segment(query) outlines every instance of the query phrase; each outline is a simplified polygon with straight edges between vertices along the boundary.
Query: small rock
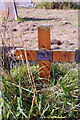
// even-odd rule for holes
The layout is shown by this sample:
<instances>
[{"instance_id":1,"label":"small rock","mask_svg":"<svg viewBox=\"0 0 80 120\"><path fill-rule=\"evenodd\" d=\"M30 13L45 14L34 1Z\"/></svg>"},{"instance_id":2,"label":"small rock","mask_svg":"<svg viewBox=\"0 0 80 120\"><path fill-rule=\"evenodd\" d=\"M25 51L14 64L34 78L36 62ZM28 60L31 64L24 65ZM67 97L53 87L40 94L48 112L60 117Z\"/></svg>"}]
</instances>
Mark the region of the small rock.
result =
<instances>
[{"instance_id":1,"label":"small rock","mask_svg":"<svg viewBox=\"0 0 80 120\"><path fill-rule=\"evenodd\" d=\"M22 31L29 31L29 28L26 29L26 28Z\"/></svg>"},{"instance_id":2,"label":"small rock","mask_svg":"<svg viewBox=\"0 0 80 120\"><path fill-rule=\"evenodd\" d=\"M17 30L15 27L12 31L16 32Z\"/></svg>"},{"instance_id":3,"label":"small rock","mask_svg":"<svg viewBox=\"0 0 80 120\"><path fill-rule=\"evenodd\" d=\"M25 30L29 31L29 28L25 29Z\"/></svg>"},{"instance_id":4,"label":"small rock","mask_svg":"<svg viewBox=\"0 0 80 120\"><path fill-rule=\"evenodd\" d=\"M32 28L32 31L34 31L34 28Z\"/></svg>"},{"instance_id":5,"label":"small rock","mask_svg":"<svg viewBox=\"0 0 80 120\"><path fill-rule=\"evenodd\" d=\"M5 25L0 26L6 28L6 25Z\"/></svg>"},{"instance_id":6,"label":"small rock","mask_svg":"<svg viewBox=\"0 0 80 120\"><path fill-rule=\"evenodd\" d=\"M54 47L54 49L60 49L60 47Z\"/></svg>"},{"instance_id":7,"label":"small rock","mask_svg":"<svg viewBox=\"0 0 80 120\"><path fill-rule=\"evenodd\" d=\"M76 31L73 31L73 33L76 33Z\"/></svg>"},{"instance_id":8,"label":"small rock","mask_svg":"<svg viewBox=\"0 0 80 120\"><path fill-rule=\"evenodd\" d=\"M57 41L57 45L61 45L62 43L59 41Z\"/></svg>"},{"instance_id":9,"label":"small rock","mask_svg":"<svg viewBox=\"0 0 80 120\"><path fill-rule=\"evenodd\" d=\"M74 45L74 43L70 43L69 45Z\"/></svg>"},{"instance_id":10,"label":"small rock","mask_svg":"<svg viewBox=\"0 0 80 120\"><path fill-rule=\"evenodd\" d=\"M18 21L17 24L20 24L22 22Z\"/></svg>"},{"instance_id":11,"label":"small rock","mask_svg":"<svg viewBox=\"0 0 80 120\"><path fill-rule=\"evenodd\" d=\"M11 38L8 37L5 39L9 40Z\"/></svg>"},{"instance_id":12,"label":"small rock","mask_svg":"<svg viewBox=\"0 0 80 120\"><path fill-rule=\"evenodd\" d=\"M36 27L36 24L33 24L33 27Z\"/></svg>"},{"instance_id":13,"label":"small rock","mask_svg":"<svg viewBox=\"0 0 80 120\"><path fill-rule=\"evenodd\" d=\"M62 49L57 45L51 45L51 49Z\"/></svg>"},{"instance_id":14,"label":"small rock","mask_svg":"<svg viewBox=\"0 0 80 120\"><path fill-rule=\"evenodd\" d=\"M61 44L63 43L59 40L53 39L55 40L51 40L51 44L63 45Z\"/></svg>"},{"instance_id":15,"label":"small rock","mask_svg":"<svg viewBox=\"0 0 80 120\"><path fill-rule=\"evenodd\" d=\"M64 20L63 25L71 24L69 21L65 21Z\"/></svg>"}]
</instances>

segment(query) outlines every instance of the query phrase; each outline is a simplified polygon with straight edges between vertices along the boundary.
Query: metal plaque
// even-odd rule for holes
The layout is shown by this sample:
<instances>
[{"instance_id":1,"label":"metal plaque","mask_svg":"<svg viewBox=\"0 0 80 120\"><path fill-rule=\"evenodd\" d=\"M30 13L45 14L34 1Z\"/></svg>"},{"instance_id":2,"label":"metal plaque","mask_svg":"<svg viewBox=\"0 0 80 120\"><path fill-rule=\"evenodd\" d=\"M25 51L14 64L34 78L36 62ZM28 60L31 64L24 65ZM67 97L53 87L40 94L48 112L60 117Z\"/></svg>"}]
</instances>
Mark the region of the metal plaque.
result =
<instances>
[{"instance_id":1,"label":"metal plaque","mask_svg":"<svg viewBox=\"0 0 80 120\"><path fill-rule=\"evenodd\" d=\"M38 60L51 61L53 60L53 52L51 51L36 51L36 59Z\"/></svg>"},{"instance_id":2,"label":"metal plaque","mask_svg":"<svg viewBox=\"0 0 80 120\"><path fill-rule=\"evenodd\" d=\"M76 50L75 53L75 60L78 64L80 61L80 50Z\"/></svg>"}]
</instances>

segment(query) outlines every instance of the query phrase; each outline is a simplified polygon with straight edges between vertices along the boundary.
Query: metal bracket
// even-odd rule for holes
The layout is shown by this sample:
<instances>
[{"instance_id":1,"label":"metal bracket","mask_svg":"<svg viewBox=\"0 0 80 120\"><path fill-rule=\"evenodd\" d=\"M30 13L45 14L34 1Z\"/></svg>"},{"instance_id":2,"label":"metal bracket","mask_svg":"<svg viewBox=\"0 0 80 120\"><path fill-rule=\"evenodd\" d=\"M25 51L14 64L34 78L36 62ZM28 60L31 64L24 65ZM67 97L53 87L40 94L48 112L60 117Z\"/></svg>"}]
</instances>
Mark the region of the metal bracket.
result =
<instances>
[{"instance_id":1,"label":"metal bracket","mask_svg":"<svg viewBox=\"0 0 80 120\"><path fill-rule=\"evenodd\" d=\"M78 64L80 61L80 50L76 50L75 53L75 60Z\"/></svg>"},{"instance_id":2,"label":"metal bracket","mask_svg":"<svg viewBox=\"0 0 80 120\"><path fill-rule=\"evenodd\" d=\"M53 60L53 52L51 51L36 51L36 59L38 60L51 61Z\"/></svg>"}]
</instances>

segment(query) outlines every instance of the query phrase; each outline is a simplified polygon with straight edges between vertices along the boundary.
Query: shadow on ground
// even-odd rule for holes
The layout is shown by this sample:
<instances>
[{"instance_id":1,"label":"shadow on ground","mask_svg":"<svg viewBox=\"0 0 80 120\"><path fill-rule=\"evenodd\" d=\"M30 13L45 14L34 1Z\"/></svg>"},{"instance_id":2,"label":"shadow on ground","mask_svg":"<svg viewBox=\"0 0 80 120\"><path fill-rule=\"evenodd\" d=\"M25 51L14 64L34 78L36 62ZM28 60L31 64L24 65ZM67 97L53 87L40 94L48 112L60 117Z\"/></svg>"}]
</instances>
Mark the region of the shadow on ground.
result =
<instances>
[{"instance_id":1,"label":"shadow on ground","mask_svg":"<svg viewBox=\"0 0 80 120\"><path fill-rule=\"evenodd\" d=\"M34 18L30 17L32 18L23 18L23 21L39 21L52 20L59 20L59 18L50 18L44 19L46 18Z\"/></svg>"}]
</instances>

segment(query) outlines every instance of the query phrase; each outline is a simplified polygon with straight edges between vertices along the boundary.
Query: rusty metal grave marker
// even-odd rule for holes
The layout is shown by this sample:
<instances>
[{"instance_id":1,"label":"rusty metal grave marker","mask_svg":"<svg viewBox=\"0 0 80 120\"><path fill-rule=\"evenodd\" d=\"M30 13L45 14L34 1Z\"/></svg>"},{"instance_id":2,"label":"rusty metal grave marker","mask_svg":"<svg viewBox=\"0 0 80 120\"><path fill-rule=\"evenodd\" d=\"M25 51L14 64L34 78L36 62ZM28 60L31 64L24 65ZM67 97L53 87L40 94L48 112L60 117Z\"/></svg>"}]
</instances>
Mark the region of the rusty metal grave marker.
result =
<instances>
[{"instance_id":1,"label":"rusty metal grave marker","mask_svg":"<svg viewBox=\"0 0 80 120\"><path fill-rule=\"evenodd\" d=\"M39 65L39 69L40 67L41 69L40 77L45 78L49 78L50 76L50 64L52 61L55 62L76 62L78 59L78 51L76 50L50 50L50 25L39 25L38 28L38 40L39 50L30 50L26 49L27 56L28 60L31 60L38 61ZM18 60L21 60L22 57L24 61L26 59L25 56L25 52L23 48L16 48L16 53L15 51L16 57ZM46 80L42 80L46 83L48 81ZM42 67L43 66L45 67Z\"/></svg>"}]
</instances>

